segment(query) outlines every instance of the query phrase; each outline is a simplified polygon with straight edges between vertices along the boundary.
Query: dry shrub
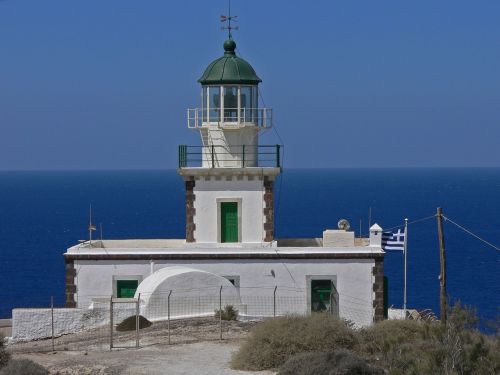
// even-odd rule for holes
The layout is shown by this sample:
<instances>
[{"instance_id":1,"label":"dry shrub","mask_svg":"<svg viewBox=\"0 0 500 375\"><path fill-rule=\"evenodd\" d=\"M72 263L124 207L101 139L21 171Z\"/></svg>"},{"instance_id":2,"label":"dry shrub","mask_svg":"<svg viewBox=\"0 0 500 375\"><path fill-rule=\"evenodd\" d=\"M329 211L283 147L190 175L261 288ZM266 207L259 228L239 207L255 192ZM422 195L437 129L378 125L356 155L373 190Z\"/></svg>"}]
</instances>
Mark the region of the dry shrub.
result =
<instances>
[{"instance_id":1,"label":"dry shrub","mask_svg":"<svg viewBox=\"0 0 500 375\"><path fill-rule=\"evenodd\" d=\"M358 349L363 353L374 354L386 353L391 350L406 344L413 344L423 340L430 340L438 335L440 328L438 324L428 323L422 321L406 320L385 320L359 331L360 341Z\"/></svg>"},{"instance_id":2,"label":"dry shrub","mask_svg":"<svg viewBox=\"0 0 500 375\"><path fill-rule=\"evenodd\" d=\"M0 336L0 369L5 366L9 362L10 358L10 353L9 353L5 350L4 343L4 337Z\"/></svg>"},{"instance_id":3,"label":"dry shrub","mask_svg":"<svg viewBox=\"0 0 500 375\"><path fill-rule=\"evenodd\" d=\"M361 330L356 330L339 320L327 314L314 314L300 317L296 316L278 318L264 322L254 327L250 336L233 357L232 366L237 369L250 370L258 370L278 368L294 355L313 352L320 353L318 358L322 364L315 373L333 365L336 357L332 353L339 349L350 350L373 365L382 368L390 375L438 374L455 375L475 375L500 374L500 340L496 337L488 336L478 331L475 327L477 320L474 310L457 304L449 312L447 324L408 320L383 321ZM295 368L295 373L301 374L300 359L294 359L285 367L280 370L283 375L290 368ZM307 361L301 356L306 371L315 361Z\"/></svg>"},{"instance_id":4,"label":"dry shrub","mask_svg":"<svg viewBox=\"0 0 500 375\"><path fill-rule=\"evenodd\" d=\"M432 371L435 366L435 354L432 350L439 336L439 325L425 322L409 320L386 320L359 331L359 344L357 351L366 358L372 361L372 363L378 363L392 374L403 374L436 373ZM420 350L428 351L426 355L421 355ZM416 372L412 371L415 369L419 370Z\"/></svg>"},{"instance_id":5,"label":"dry shrub","mask_svg":"<svg viewBox=\"0 0 500 375\"><path fill-rule=\"evenodd\" d=\"M28 375L48 375L49 371L37 363L33 361L26 359L14 359L10 360L8 364L0 370L0 375L21 375L19 374Z\"/></svg>"},{"instance_id":6,"label":"dry shrub","mask_svg":"<svg viewBox=\"0 0 500 375\"><path fill-rule=\"evenodd\" d=\"M116 330L121 332L126 331L132 331L136 330L136 316L130 316L117 325ZM151 326L152 324L150 321L141 315L139 315L139 329L147 328Z\"/></svg>"},{"instance_id":7,"label":"dry shrub","mask_svg":"<svg viewBox=\"0 0 500 375\"><path fill-rule=\"evenodd\" d=\"M389 374L491 374L500 373L500 353L494 339L485 335L474 329L477 319L473 310L461 307L458 302L450 311L447 326L437 323L396 320L380 322L359 332L359 344L357 348L358 353L372 362L378 364L388 370Z\"/></svg>"},{"instance_id":8,"label":"dry shrub","mask_svg":"<svg viewBox=\"0 0 500 375\"><path fill-rule=\"evenodd\" d=\"M333 316L325 313L316 313L309 316L293 316L281 317L266 321L254 327L248 340L243 344L238 352L233 356L231 364L235 369L248 370L259 370L277 368L283 364L293 355L305 352L326 352L341 348L350 349L355 346L355 334L344 322Z\"/></svg>"},{"instance_id":9,"label":"dry shrub","mask_svg":"<svg viewBox=\"0 0 500 375\"><path fill-rule=\"evenodd\" d=\"M373 367L365 360L352 352L343 350L339 350L329 353L303 353L293 356L282 365L279 370L278 375L384 375L384 370Z\"/></svg>"},{"instance_id":10,"label":"dry shrub","mask_svg":"<svg viewBox=\"0 0 500 375\"><path fill-rule=\"evenodd\" d=\"M498 342L498 338L491 337L483 334L477 330L477 325L479 320L476 315L476 310L468 306L463 306L462 306L459 300L450 310L446 327L443 331L442 338L442 344L444 348L443 363L444 369L447 374L451 374L455 373L462 374L496 374L500 373L500 352Z\"/></svg>"},{"instance_id":11,"label":"dry shrub","mask_svg":"<svg viewBox=\"0 0 500 375\"><path fill-rule=\"evenodd\" d=\"M216 310L215 311L215 318L228 321L232 321L237 320L239 313L232 305L226 305L222 310L222 311L218 309Z\"/></svg>"}]
</instances>

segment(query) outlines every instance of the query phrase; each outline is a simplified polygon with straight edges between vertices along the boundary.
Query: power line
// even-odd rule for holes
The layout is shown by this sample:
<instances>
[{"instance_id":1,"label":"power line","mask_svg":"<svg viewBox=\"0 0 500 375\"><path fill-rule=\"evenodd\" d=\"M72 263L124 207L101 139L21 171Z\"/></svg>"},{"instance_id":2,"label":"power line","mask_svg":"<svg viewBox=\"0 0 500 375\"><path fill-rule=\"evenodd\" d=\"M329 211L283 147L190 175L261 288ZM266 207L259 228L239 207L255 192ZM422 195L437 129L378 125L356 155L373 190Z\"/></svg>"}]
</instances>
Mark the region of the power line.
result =
<instances>
[{"instance_id":1,"label":"power line","mask_svg":"<svg viewBox=\"0 0 500 375\"><path fill-rule=\"evenodd\" d=\"M436 217L435 213L434 215L429 216L421 218L411 221L408 222L408 225L417 223L431 219ZM403 225L400 225L386 229L383 230L385 231L392 231L390 230L401 228L405 226L405 224L401 224Z\"/></svg>"},{"instance_id":2,"label":"power line","mask_svg":"<svg viewBox=\"0 0 500 375\"><path fill-rule=\"evenodd\" d=\"M446 222L447 221L448 221L456 226L460 229L472 236L491 247L498 251L500 251L500 247L497 246L484 239L472 232L466 228L455 222L447 217L443 215L442 216Z\"/></svg>"}]
</instances>

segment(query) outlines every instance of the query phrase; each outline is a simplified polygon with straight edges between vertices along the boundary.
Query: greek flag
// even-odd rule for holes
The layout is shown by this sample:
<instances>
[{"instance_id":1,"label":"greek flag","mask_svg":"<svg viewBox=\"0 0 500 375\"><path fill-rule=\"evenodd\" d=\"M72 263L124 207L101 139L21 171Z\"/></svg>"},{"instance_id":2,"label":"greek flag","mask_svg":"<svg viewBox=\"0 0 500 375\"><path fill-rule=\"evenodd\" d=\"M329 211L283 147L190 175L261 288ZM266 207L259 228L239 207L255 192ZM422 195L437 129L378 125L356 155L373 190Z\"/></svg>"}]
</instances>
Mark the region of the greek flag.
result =
<instances>
[{"instance_id":1,"label":"greek flag","mask_svg":"<svg viewBox=\"0 0 500 375\"><path fill-rule=\"evenodd\" d=\"M405 234L404 229L398 229L397 232L382 232L382 249L385 251L404 251L405 245Z\"/></svg>"}]
</instances>

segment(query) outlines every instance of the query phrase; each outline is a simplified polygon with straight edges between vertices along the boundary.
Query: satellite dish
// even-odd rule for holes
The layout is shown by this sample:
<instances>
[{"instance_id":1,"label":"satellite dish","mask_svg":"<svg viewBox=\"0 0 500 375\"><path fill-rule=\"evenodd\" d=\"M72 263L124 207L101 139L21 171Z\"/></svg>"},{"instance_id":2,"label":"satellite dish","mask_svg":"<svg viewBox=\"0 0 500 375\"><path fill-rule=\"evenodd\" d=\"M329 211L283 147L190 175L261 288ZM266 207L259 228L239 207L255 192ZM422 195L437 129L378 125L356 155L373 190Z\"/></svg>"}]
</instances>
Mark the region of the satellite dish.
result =
<instances>
[{"instance_id":1,"label":"satellite dish","mask_svg":"<svg viewBox=\"0 0 500 375\"><path fill-rule=\"evenodd\" d=\"M350 224L346 219L342 219L338 221L338 227L341 231L342 230L348 231L350 228Z\"/></svg>"}]
</instances>

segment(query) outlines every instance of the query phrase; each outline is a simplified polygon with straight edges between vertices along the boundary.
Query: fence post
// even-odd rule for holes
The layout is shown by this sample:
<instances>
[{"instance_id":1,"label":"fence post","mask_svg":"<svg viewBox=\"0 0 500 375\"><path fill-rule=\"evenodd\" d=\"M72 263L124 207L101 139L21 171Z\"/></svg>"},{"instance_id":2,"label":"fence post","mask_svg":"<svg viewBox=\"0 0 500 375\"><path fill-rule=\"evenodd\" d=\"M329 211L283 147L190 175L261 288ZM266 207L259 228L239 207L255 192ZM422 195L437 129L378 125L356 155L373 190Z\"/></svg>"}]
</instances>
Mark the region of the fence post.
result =
<instances>
[{"instance_id":1,"label":"fence post","mask_svg":"<svg viewBox=\"0 0 500 375\"><path fill-rule=\"evenodd\" d=\"M242 168L246 167L245 166L245 145L242 145Z\"/></svg>"},{"instance_id":2,"label":"fence post","mask_svg":"<svg viewBox=\"0 0 500 375\"><path fill-rule=\"evenodd\" d=\"M275 286L273 294L273 317L276 317L276 298L277 286Z\"/></svg>"},{"instance_id":3,"label":"fence post","mask_svg":"<svg viewBox=\"0 0 500 375\"><path fill-rule=\"evenodd\" d=\"M113 345L113 300L112 302L113 297L111 295L110 300L110 351L112 351Z\"/></svg>"},{"instance_id":4,"label":"fence post","mask_svg":"<svg viewBox=\"0 0 500 375\"><path fill-rule=\"evenodd\" d=\"M219 314L220 332L220 339L222 342L222 290L223 286L220 286L219 295Z\"/></svg>"},{"instance_id":5,"label":"fence post","mask_svg":"<svg viewBox=\"0 0 500 375\"><path fill-rule=\"evenodd\" d=\"M52 351L55 352L54 333L54 299L52 295L51 297L51 335L52 347Z\"/></svg>"},{"instance_id":6,"label":"fence post","mask_svg":"<svg viewBox=\"0 0 500 375\"><path fill-rule=\"evenodd\" d=\"M212 168L216 167L215 166L215 162L214 147L216 146L212 145L211 148L211 154L212 164Z\"/></svg>"},{"instance_id":7,"label":"fence post","mask_svg":"<svg viewBox=\"0 0 500 375\"><path fill-rule=\"evenodd\" d=\"M170 323L170 298L172 291L173 290L170 290L168 295L167 302L167 309L168 327L168 343L170 346L171 342Z\"/></svg>"},{"instance_id":8,"label":"fence post","mask_svg":"<svg viewBox=\"0 0 500 375\"><path fill-rule=\"evenodd\" d=\"M140 321L139 317L140 313L140 292L138 295L138 298L136 302L136 347L138 350L139 346L139 342L140 338L139 337Z\"/></svg>"},{"instance_id":9,"label":"fence post","mask_svg":"<svg viewBox=\"0 0 500 375\"><path fill-rule=\"evenodd\" d=\"M333 288L331 288L330 297L329 296L330 302L330 314L332 315L334 314L333 309Z\"/></svg>"},{"instance_id":10,"label":"fence post","mask_svg":"<svg viewBox=\"0 0 500 375\"><path fill-rule=\"evenodd\" d=\"M276 147L276 167L280 168L280 145L277 144Z\"/></svg>"}]
</instances>

